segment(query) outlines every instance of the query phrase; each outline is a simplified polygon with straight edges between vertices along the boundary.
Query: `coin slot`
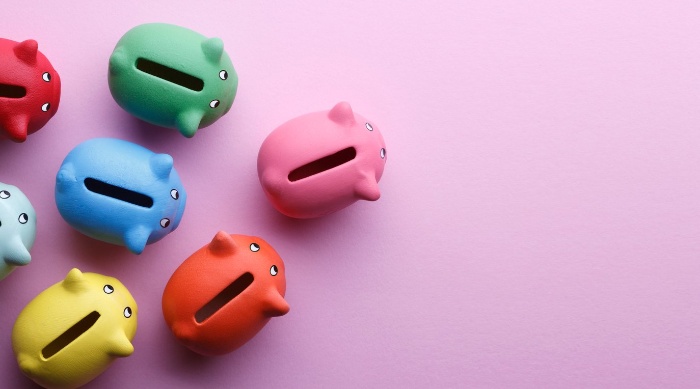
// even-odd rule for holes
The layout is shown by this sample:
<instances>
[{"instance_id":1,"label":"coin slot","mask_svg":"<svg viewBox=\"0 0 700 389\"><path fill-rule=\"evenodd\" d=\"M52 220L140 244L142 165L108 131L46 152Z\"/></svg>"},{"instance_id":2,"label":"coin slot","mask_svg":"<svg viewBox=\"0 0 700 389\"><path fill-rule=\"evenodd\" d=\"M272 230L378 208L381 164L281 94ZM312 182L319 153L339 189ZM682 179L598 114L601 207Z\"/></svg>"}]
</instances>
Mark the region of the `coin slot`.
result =
<instances>
[{"instance_id":1,"label":"coin slot","mask_svg":"<svg viewBox=\"0 0 700 389\"><path fill-rule=\"evenodd\" d=\"M356 150L353 146L321 158L297 168L290 172L287 179L291 182L298 181L323 172L342 165L353 160L356 156Z\"/></svg>"},{"instance_id":2,"label":"coin slot","mask_svg":"<svg viewBox=\"0 0 700 389\"><path fill-rule=\"evenodd\" d=\"M150 208L153 206L154 202L152 198L141 193L110 184L100 180L88 177L84 181L85 187L90 191L105 196L136 205L141 207Z\"/></svg>"},{"instance_id":3,"label":"coin slot","mask_svg":"<svg viewBox=\"0 0 700 389\"><path fill-rule=\"evenodd\" d=\"M167 81L198 92L203 90L204 84L203 80L183 72L144 58L138 58L136 62L136 68L141 71L156 77L163 79Z\"/></svg>"},{"instance_id":4,"label":"coin slot","mask_svg":"<svg viewBox=\"0 0 700 389\"><path fill-rule=\"evenodd\" d=\"M0 83L0 97L11 98L22 98L26 96L26 89L23 87L15 85L5 84Z\"/></svg>"},{"instance_id":5,"label":"coin slot","mask_svg":"<svg viewBox=\"0 0 700 389\"><path fill-rule=\"evenodd\" d=\"M63 333L42 349L41 353L44 359L48 359L60 351L74 341L80 336L91 328L96 322L99 319L100 315L96 310L87 315Z\"/></svg>"},{"instance_id":6,"label":"coin slot","mask_svg":"<svg viewBox=\"0 0 700 389\"><path fill-rule=\"evenodd\" d=\"M235 280L195 313L195 319L197 323L201 323L208 319L225 305L231 301L251 285L254 279L253 275L251 273L247 272Z\"/></svg>"}]
</instances>

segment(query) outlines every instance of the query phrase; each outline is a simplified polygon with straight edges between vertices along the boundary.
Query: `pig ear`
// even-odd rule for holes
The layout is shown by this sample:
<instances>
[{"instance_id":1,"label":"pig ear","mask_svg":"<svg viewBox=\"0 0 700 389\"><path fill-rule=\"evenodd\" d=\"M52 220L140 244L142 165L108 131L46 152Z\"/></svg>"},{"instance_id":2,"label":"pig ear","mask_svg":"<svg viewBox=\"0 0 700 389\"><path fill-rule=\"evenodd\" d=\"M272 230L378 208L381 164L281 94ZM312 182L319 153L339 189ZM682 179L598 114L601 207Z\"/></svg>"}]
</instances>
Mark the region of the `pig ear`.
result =
<instances>
[{"instance_id":1,"label":"pig ear","mask_svg":"<svg viewBox=\"0 0 700 389\"><path fill-rule=\"evenodd\" d=\"M288 304L284 299L282 295L274 288L267 296L265 303L264 314L269 317L275 317L284 315L289 312L290 308Z\"/></svg>"},{"instance_id":2,"label":"pig ear","mask_svg":"<svg viewBox=\"0 0 700 389\"><path fill-rule=\"evenodd\" d=\"M109 339L107 352L111 355L117 357L128 357L133 353L134 349L133 345L122 331L117 331L115 335L112 339Z\"/></svg>"},{"instance_id":3,"label":"pig ear","mask_svg":"<svg viewBox=\"0 0 700 389\"><path fill-rule=\"evenodd\" d=\"M18 114L19 115L8 116L3 122L3 127L5 127L8 136L12 141L20 143L25 141L27 137L28 133L29 118L28 115Z\"/></svg>"},{"instance_id":4,"label":"pig ear","mask_svg":"<svg viewBox=\"0 0 700 389\"><path fill-rule=\"evenodd\" d=\"M145 248L148 242L152 230L145 226L141 225L137 225L126 232L124 236L124 241L126 246L129 250L135 254L141 254Z\"/></svg>"},{"instance_id":5,"label":"pig ear","mask_svg":"<svg viewBox=\"0 0 700 389\"><path fill-rule=\"evenodd\" d=\"M5 252L4 257L5 262L11 265L18 266L23 266L28 264L31 260L31 256L29 252L20 239L19 236L14 236L16 237L10 240Z\"/></svg>"},{"instance_id":6,"label":"pig ear","mask_svg":"<svg viewBox=\"0 0 700 389\"><path fill-rule=\"evenodd\" d=\"M199 128L202 119L205 113L195 110L190 110L182 112L176 116L175 124L177 128L181 134L188 138L192 138L196 133Z\"/></svg>"},{"instance_id":7,"label":"pig ear","mask_svg":"<svg viewBox=\"0 0 700 389\"><path fill-rule=\"evenodd\" d=\"M17 44L13 49L16 56L18 58L24 62L30 64L35 64L38 50L38 44L35 40L29 39L31 40L26 40Z\"/></svg>"},{"instance_id":8,"label":"pig ear","mask_svg":"<svg viewBox=\"0 0 700 389\"><path fill-rule=\"evenodd\" d=\"M151 169L157 178L166 179L168 178L173 167L173 159L170 155L166 154L156 154L150 157L150 165Z\"/></svg>"},{"instance_id":9,"label":"pig ear","mask_svg":"<svg viewBox=\"0 0 700 389\"><path fill-rule=\"evenodd\" d=\"M328 115L329 118L336 123L348 126L355 124L355 119L354 114L351 107L349 103L345 102L340 102L333 107L330 111Z\"/></svg>"},{"instance_id":10,"label":"pig ear","mask_svg":"<svg viewBox=\"0 0 700 389\"><path fill-rule=\"evenodd\" d=\"M224 50L224 45L223 41L219 38L213 37L215 38L209 38L202 42L201 46L204 53L207 59L211 62L218 64L220 60Z\"/></svg>"},{"instance_id":11,"label":"pig ear","mask_svg":"<svg viewBox=\"0 0 700 389\"><path fill-rule=\"evenodd\" d=\"M370 201L377 201L380 197L380 193L379 189L378 184L375 179L373 174L366 174L365 172L360 180L356 183L355 188L355 193L359 198Z\"/></svg>"},{"instance_id":12,"label":"pig ear","mask_svg":"<svg viewBox=\"0 0 700 389\"><path fill-rule=\"evenodd\" d=\"M77 268L73 268L69 272L65 278L62 282L64 288L70 291L75 292L83 290L87 288L87 284L84 276L82 272Z\"/></svg>"},{"instance_id":13,"label":"pig ear","mask_svg":"<svg viewBox=\"0 0 700 389\"><path fill-rule=\"evenodd\" d=\"M232 237L227 233L223 231L219 231L212 240L208 246L210 251L215 254L221 256L234 254L237 250L236 244Z\"/></svg>"}]
</instances>

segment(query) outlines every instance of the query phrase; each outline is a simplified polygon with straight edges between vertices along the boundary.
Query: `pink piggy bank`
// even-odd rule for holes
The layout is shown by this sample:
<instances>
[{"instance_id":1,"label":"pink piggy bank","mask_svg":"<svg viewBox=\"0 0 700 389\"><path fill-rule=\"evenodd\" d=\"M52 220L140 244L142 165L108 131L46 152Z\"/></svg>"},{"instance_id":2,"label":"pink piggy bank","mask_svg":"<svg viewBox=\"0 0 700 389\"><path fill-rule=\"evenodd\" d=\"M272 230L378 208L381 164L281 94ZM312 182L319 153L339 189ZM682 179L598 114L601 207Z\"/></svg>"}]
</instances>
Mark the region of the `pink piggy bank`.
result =
<instances>
[{"instance_id":1,"label":"pink piggy bank","mask_svg":"<svg viewBox=\"0 0 700 389\"><path fill-rule=\"evenodd\" d=\"M380 198L378 183L382 175L387 156L385 142L376 125L352 111L351 105L342 101L329 111L311 113L293 119L276 128L264 141L258 154L258 175L266 195L276 209L287 216L298 218L313 218L332 213L348 206L360 199L374 201Z\"/></svg>"}]
</instances>

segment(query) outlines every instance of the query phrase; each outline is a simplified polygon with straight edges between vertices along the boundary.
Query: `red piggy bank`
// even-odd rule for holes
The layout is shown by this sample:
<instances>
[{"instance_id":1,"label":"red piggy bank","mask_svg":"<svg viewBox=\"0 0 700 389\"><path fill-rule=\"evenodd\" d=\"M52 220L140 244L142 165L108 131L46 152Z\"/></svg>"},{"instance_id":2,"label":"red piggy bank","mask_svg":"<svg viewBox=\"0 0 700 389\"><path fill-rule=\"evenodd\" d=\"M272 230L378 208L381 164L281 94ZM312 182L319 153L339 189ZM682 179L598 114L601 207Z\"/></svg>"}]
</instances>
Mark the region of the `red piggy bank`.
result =
<instances>
[{"instance_id":1,"label":"red piggy bank","mask_svg":"<svg viewBox=\"0 0 700 389\"><path fill-rule=\"evenodd\" d=\"M162 305L165 320L176 337L191 350L204 355L222 355L239 348L259 332L272 317L284 315L289 311L289 306L284 299L286 285L283 261L271 246L261 238L241 235L230 235L220 230L209 244L200 249L184 261L171 277L164 290Z\"/></svg>"},{"instance_id":2,"label":"red piggy bank","mask_svg":"<svg viewBox=\"0 0 700 389\"><path fill-rule=\"evenodd\" d=\"M61 85L59 76L48 60L38 49L38 43L34 40L29 40L18 42L0 38L0 138L8 138L16 142L24 142L28 135L39 130L53 117L59 107Z\"/></svg>"}]
</instances>

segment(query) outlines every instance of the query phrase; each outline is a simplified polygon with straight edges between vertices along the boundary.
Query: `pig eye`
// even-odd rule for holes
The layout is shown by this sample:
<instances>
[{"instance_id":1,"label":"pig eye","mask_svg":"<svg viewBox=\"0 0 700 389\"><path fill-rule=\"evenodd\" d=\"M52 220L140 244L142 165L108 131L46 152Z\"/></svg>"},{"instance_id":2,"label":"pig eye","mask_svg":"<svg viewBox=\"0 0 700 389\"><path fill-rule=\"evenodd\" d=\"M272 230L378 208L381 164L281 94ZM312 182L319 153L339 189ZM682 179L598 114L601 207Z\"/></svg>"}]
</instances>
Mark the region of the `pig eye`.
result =
<instances>
[{"instance_id":1,"label":"pig eye","mask_svg":"<svg viewBox=\"0 0 700 389\"><path fill-rule=\"evenodd\" d=\"M162 218L160 222L161 227L164 228L168 227L170 224L170 220L167 218Z\"/></svg>"},{"instance_id":2,"label":"pig eye","mask_svg":"<svg viewBox=\"0 0 700 389\"><path fill-rule=\"evenodd\" d=\"M228 74L226 70L221 70L219 74L220 79L225 80L228 78Z\"/></svg>"},{"instance_id":3,"label":"pig eye","mask_svg":"<svg viewBox=\"0 0 700 389\"><path fill-rule=\"evenodd\" d=\"M215 108L219 106L220 101L218 100L212 100L209 105L210 105L211 108Z\"/></svg>"},{"instance_id":4,"label":"pig eye","mask_svg":"<svg viewBox=\"0 0 700 389\"><path fill-rule=\"evenodd\" d=\"M104 293L109 294L113 293L114 292L114 288L111 285L107 284L108 285L104 285L103 289Z\"/></svg>"},{"instance_id":5,"label":"pig eye","mask_svg":"<svg viewBox=\"0 0 700 389\"><path fill-rule=\"evenodd\" d=\"M366 123L365 126L366 127L368 131L373 131L373 127L370 123Z\"/></svg>"},{"instance_id":6,"label":"pig eye","mask_svg":"<svg viewBox=\"0 0 700 389\"><path fill-rule=\"evenodd\" d=\"M132 309L130 307L126 307L123 312L123 313L126 318L130 318L132 315Z\"/></svg>"},{"instance_id":7,"label":"pig eye","mask_svg":"<svg viewBox=\"0 0 700 389\"><path fill-rule=\"evenodd\" d=\"M0 199L6 199L10 197L10 192L6 190L2 190L1 192L0 190Z\"/></svg>"},{"instance_id":8,"label":"pig eye","mask_svg":"<svg viewBox=\"0 0 700 389\"><path fill-rule=\"evenodd\" d=\"M50 103L44 103L41 108L41 109L43 112L47 112L50 108Z\"/></svg>"},{"instance_id":9,"label":"pig eye","mask_svg":"<svg viewBox=\"0 0 700 389\"><path fill-rule=\"evenodd\" d=\"M278 273L278 269L276 265L272 265L270 269L270 273L272 276L276 276Z\"/></svg>"},{"instance_id":10,"label":"pig eye","mask_svg":"<svg viewBox=\"0 0 700 389\"><path fill-rule=\"evenodd\" d=\"M18 221L22 224L26 224L28 221L28 215L25 213L23 213L19 215Z\"/></svg>"},{"instance_id":11,"label":"pig eye","mask_svg":"<svg viewBox=\"0 0 700 389\"><path fill-rule=\"evenodd\" d=\"M380 156L383 160L384 158L385 160L386 152L384 148L381 148L380 151Z\"/></svg>"},{"instance_id":12,"label":"pig eye","mask_svg":"<svg viewBox=\"0 0 700 389\"><path fill-rule=\"evenodd\" d=\"M250 246L250 250L253 252L258 252L260 250L260 246L256 243L251 243Z\"/></svg>"},{"instance_id":13,"label":"pig eye","mask_svg":"<svg viewBox=\"0 0 700 389\"><path fill-rule=\"evenodd\" d=\"M171 197L176 200L179 199L179 193L176 189L172 189L170 193Z\"/></svg>"},{"instance_id":14,"label":"pig eye","mask_svg":"<svg viewBox=\"0 0 700 389\"><path fill-rule=\"evenodd\" d=\"M50 73L46 72L45 71L42 75L42 79L46 82L50 82L51 78L51 77Z\"/></svg>"}]
</instances>

